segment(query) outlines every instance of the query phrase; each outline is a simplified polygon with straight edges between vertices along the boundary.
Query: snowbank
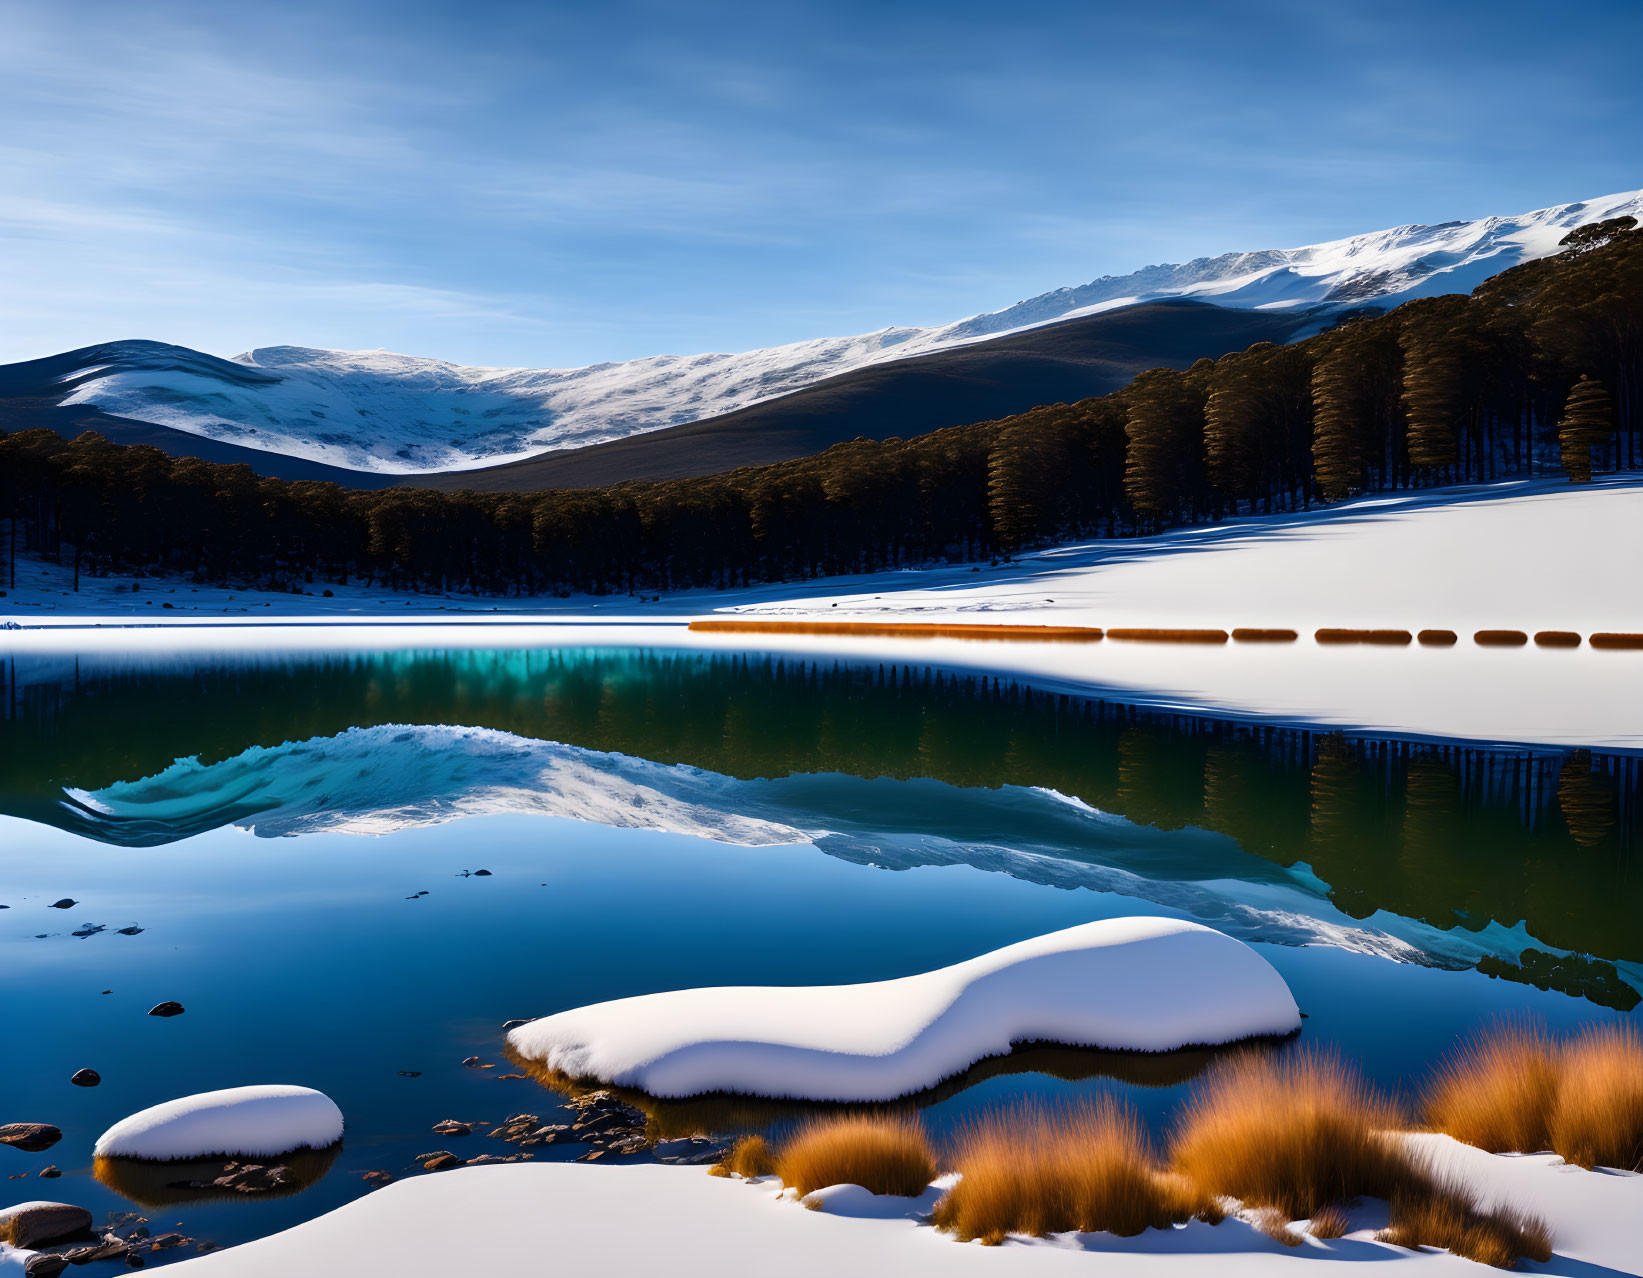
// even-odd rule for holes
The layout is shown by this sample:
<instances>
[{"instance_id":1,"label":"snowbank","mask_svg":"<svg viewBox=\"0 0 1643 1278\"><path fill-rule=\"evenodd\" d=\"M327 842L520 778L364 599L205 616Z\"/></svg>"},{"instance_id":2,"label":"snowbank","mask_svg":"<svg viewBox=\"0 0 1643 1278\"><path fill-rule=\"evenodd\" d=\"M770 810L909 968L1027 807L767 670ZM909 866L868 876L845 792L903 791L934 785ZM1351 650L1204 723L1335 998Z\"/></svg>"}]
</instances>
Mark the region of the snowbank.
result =
<instances>
[{"instance_id":1,"label":"snowbank","mask_svg":"<svg viewBox=\"0 0 1643 1278\"><path fill-rule=\"evenodd\" d=\"M1006 1053L1014 1043L1038 1041L1121 1050L1158 1051L1290 1033L1301 1027L1297 1006L1280 975L1250 947L1203 925L1179 920L1136 917L1089 923L1031 939L931 973L851 986L702 988L637 996L562 1012L511 1030L507 1042L516 1053L566 1075L629 1086L663 1098L725 1091L802 1100L885 1101L924 1090L986 1058Z\"/></svg>"},{"instance_id":2,"label":"snowbank","mask_svg":"<svg viewBox=\"0 0 1643 1278\"><path fill-rule=\"evenodd\" d=\"M253 1085L202 1093L165 1102L127 1117L108 1129L97 1141L94 1152L97 1157L123 1157L153 1160L198 1158L214 1155L272 1157L301 1148L321 1149L336 1144L343 1135L343 1115L331 1099L318 1091L293 1085Z\"/></svg>"},{"instance_id":3,"label":"snowbank","mask_svg":"<svg viewBox=\"0 0 1643 1278\"><path fill-rule=\"evenodd\" d=\"M1355 1228L1347 1237L1286 1248L1234 1217L1213 1228L1200 1222L1128 1238L1086 1234L988 1248L959 1244L912 1217L928 1206L896 1199L900 1212L863 1211L856 1195L836 1195L822 1211L805 1210L770 1187L711 1177L699 1170L650 1165L603 1167L555 1162L460 1169L397 1183L284 1233L184 1262L193 1278L353 1278L361 1273L433 1278L466 1273L535 1274L547 1255L555 1272L668 1274L674 1278L720 1278L729 1270L796 1278L970 1278L1110 1278L1248 1278L1340 1276L1342 1261L1393 1263L1398 1274L1421 1278L1477 1278L1491 1271L1443 1252L1412 1252L1373 1241L1372 1227ZM1594 1173L1553 1165L1544 1157L1509 1159L1467 1150L1465 1164L1480 1177L1536 1204L1552 1223L1557 1258L1542 1271L1573 1276L1643 1272L1643 1245L1634 1224L1643 1214L1643 1177Z\"/></svg>"}]
</instances>

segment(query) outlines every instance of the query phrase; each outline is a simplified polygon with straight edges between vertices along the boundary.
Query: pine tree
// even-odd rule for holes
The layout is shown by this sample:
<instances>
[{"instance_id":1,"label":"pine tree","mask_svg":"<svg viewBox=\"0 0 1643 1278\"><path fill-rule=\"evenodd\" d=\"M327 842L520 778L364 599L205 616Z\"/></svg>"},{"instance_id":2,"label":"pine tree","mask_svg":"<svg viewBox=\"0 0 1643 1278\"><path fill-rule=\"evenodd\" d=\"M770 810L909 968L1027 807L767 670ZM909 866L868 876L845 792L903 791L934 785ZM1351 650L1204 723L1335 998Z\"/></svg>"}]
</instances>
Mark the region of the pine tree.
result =
<instances>
[{"instance_id":1,"label":"pine tree","mask_svg":"<svg viewBox=\"0 0 1643 1278\"><path fill-rule=\"evenodd\" d=\"M1592 474L1592 451L1605 445L1613 432L1613 414L1611 400L1602 383L1588 375L1583 375L1570 392L1559 427L1558 436L1561 463L1571 482L1589 482Z\"/></svg>"},{"instance_id":2,"label":"pine tree","mask_svg":"<svg viewBox=\"0 0 1643 1278\"><path fill-rule=\"evenodd\" d=\"M1405 335L1404 352L1403 402L1407 423L1408 456L1412 465L1434 471L1454 466L1458 459L1457 424L1463 369L1452 344L1435 334L1413 329Z\"/></svg>"},{"instance_id":3,"label":"pine tree","mask_svg":"<svg viewBox=\"0 0 1643 1278\"><path fill-rule=\"evenodd\" d=\"M1140 374L1127 390L1125 493L1136 514L1156 525L1189 508L1202 494L1203 422L1204 396L1199 379L1203 375L1196 364L1186 375L1171 369L1156 369Z\"/></svg>"}]
</instances>

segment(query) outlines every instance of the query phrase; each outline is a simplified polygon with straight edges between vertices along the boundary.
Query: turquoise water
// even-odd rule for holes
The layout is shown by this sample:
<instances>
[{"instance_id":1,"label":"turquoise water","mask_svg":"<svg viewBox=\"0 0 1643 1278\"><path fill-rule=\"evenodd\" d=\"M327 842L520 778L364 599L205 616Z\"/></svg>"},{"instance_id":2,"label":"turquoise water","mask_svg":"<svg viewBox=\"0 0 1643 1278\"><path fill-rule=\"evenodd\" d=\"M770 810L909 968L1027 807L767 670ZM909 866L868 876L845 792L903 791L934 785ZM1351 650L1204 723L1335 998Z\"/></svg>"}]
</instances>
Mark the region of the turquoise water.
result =
<instances>
[{"instance_id":1,"label":"turquoise water","mask_svg":"<svg viewBox=\"0 0 1643 1278\"><path fill-rule=\"evenodd\" d=\"M1458 1035L1497 1016L1530 1014L1556 1027L1631 1015L1638 953L1634 758L1560 752L1454 751L1154 716L972 680L709 655L593 652L409 653L156 664L20 661L8 667L0 756L0 976L10 1044L0 1058L0 1121L52 1121L66 1137L45 1155L0 1148L0 1175L61 1166L60 1181L15 1180L14 1198L54 1197L106 1212L131 1206L90 1176L90 1147L103 1128L135 1109L191 1092L255 1082L300 1082L331 1094L348 1119L343 1153L315 1186L287 1199L183 1204L148 1214L224 1244L285 1227L365 1192L364 1171L406 1174L419 1151L512 1152L496 1140L432 1136L435 1121L549 1113L556 1099L500 1056L502 1022L629 994L707 984L848 982L904 975L1086 920L1146 912L1196 917L1260 945L1309 1013L1300 1042L1336 1046L1388 1087L1410 1090ZM1123 1092L1161 1132L1188 1088L1022 1071L932 1098L924 1116L939 1134L981 1107L1021 1097ZM1525 949L1556 960L1547 991L1516 980ZM189 1009L171 1020L144 1015L164 998ZM96 1090L68 1084L85 1065L104 1076Z\"/></svg>"}]
</instances>

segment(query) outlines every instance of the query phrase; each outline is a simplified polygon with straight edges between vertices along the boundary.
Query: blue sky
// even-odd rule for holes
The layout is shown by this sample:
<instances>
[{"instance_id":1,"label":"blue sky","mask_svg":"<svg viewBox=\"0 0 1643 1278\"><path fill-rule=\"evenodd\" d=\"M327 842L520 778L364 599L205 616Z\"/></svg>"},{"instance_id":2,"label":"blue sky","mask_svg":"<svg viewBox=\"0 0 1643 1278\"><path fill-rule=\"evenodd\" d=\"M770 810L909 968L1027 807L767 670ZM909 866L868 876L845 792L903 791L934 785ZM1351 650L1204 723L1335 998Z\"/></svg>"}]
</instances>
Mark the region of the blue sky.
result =
<instances>
[{"instance_id":1,"label":"blue sky","mask_svg":"<svg viewBox=\"0 0 1643 1278\"><path fill-rule=\"evenodd\" d=\"M902 323L938 323L1107 273L1216 252L1300 244L1398 224L1512 212L1643 186L1642 4L1310 2L970 3L966 0L754 4L368 0L243 5L152 0L0 0L0 360L25 359L105 339L146 336L228 355L267 343L390 349L470 363L565 366L665 352L740 349Z\"/></svg>"}]
</instances>

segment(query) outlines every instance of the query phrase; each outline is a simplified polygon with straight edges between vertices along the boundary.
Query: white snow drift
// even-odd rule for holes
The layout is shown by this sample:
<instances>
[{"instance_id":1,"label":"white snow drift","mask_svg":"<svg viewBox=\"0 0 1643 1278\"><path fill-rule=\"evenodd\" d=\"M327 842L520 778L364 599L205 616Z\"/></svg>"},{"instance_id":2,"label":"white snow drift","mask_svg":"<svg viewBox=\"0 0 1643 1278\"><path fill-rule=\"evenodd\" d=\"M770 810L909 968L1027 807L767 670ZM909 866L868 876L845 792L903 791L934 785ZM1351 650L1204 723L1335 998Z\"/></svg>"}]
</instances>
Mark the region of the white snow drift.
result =
<instances>
[{"instance_id":1,"label":"white snow drift","mask_svg":"<svg viewBox=\"0 0 1643 1278\"><path fill-rule=\"evenodd\" d=\"M127 1117L108 1129L95 1144L95 1156L166 1160L224 1156L274 1157L302 1148L325 1149L341 1139L344 1125L341 1111L329 1097L313 1089L290 1085L252 1085L196 1094L165 1102Z\"/></svg>"},{"instance_id":2,"label":"white snow drift","mask_svg":"<svg viewBox=\"0 0 1643 1278\"><path fill-rule=\"evenodd\" d=\"M1031 939L931 973L848 986L703 988L643 995L561 1012L510 1031L509 1045L521 1055L576 1078L593 1078L670 1098L722 1091L811 1100L879 1101L917 1093L1021 1041L1155 1052L1297 1031L1300 1013L1283 979L1255 950L1213 929L1180 920L1134 917L1089 923Z\"/></svg>"},{"instance_id":3,"label":"white snow drift","mask_svg":"<svg viewBox=\"0 0 1643 1278\"><path fill-rule=\"evenodd\" d=\"M1214 1227L1199 1221L1126 1239L1103 1233L1065 1234L1042 1240L1014 1238L997 1248L959 1244L916 1217L931 1201L823 1193L823 1210L808 1211L764 1185L712 1177L697 1169L647 1165L595 1167L542 1162L462 1169L404 1180L285 1232L184 1262L189 1278L355 1278L363 1274L424 1278L480 1272L518 1276L543 1272L665 1274L673 1278L720 1278L729 1270L794 1278L1266 1278L1339 1278L1347 1261L1418 1278L1487 1278L1491 1270L1443 1251L1407 1250L1374 1239L1386 1209L1370 1202L1350 1213L1351 1230L1341 1239L1307 1238L1290 1249L1235 1216ZM1545 1216L1552 1228L1557 1259L1539 1272L1594 1276L1643 1272L1643 1175L1583 1171L1549 1156L1501 1157L1432 1136L1446 1169L1488 1202L1507 1202Z\"/></svg>"},{"instance_id":4,"label":"white snow drift","mask_svg":"<svg viewBox=\"0 0 1643 1278\"><path fill-rule=\"evenodd\" d=\"M225 441L364 471L410 474L475 466L614 439L723 414L865 366L938 351L1143 301L1185 297L1248 310L1394 304L1418 296L1470 291L1485 279L1518 263L1555 252L1562 236L1577 225L1643 211L1643 191L1633 191L1511 216L1396 228L1300 248L1231 253L1136 271L1050 292L1000 310L932 328L896 327L858 336L818 339L736 354L664 355L571 369L470 367L381 351L340 351L281 345L255 349L228 361L183 348L143 341L116 342L85 350L85 366L65 376L73 391L64 401Z\"/></svg>"}]
</instances>

